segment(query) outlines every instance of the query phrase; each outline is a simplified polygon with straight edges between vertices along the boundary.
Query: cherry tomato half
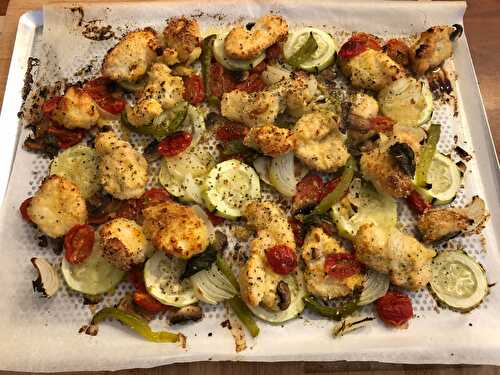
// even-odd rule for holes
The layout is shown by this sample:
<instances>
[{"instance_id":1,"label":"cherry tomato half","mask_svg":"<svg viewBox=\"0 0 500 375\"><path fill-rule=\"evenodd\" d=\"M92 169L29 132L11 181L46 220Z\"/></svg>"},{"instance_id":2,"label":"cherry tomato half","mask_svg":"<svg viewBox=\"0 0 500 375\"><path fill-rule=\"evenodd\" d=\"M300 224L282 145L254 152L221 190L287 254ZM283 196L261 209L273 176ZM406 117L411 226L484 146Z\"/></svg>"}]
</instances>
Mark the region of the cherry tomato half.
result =
<instances>
[{"instance_id":1,"label":"cherry tomato half","mask_svg":"<svg viewBox=\"0 0 500 375\"><path fill-rule=\"evenodd\" d=\"M383 51L393 60L403 66L408 66L410 62L410 50L407 44L403 40L399 39L391 39L387 41L383 47Z\"/></svg>"},{"instance_id":2,"label":"cherry tomato half","mask_svg":"<svg viewBox=\"0 0 500 375\"><path fill-rule=\"evenodd\" d=\"M112 114L118 114L122 112L126 106L126 102L121 94L113 93L110 89L112 82L110 79L103 77L99 77L99 78L89 81L84 84L83 89L86 92L91 96L101 109Z\"/></svg>"},{"instance_id":3,"label":"cherry tomato half","mask_svg":"<svg viewBox=\"0 0 500 375\"><path fill-rule=\"evenodd\" d=\"M317 175L307 175L298 183L296 189L296 193L292 199L292 203L293 211L295 211L314 206L318 204L323 196L324 183L321 177Z\"/></svg>"},{"instance_id":4,"label":"cherry tomato half","mask_svg":"<svg viewBox=\"0 0 500 375\"><path fill-rule=\"evenodd\" d=\"M158 313L167 310L168 308L167 306L162 304L153 297L146 291L140 290L136 290L133 295L134 303L144 310L151 313Z\"/></svg>"},{"instance_id":5,"label":"cherry tomato half","mask_svg":"<svg viewBox=\"0 0 500 375\"><path fill-rule=\"evenodd\" d=\"M410 298L404 293L397 291L388 291L386 295L380 298L376 302L376 309L379 316L386 324L398 327L402 326L412 318L413 312L412 304Z\"/></svg>"},{"instance_id":6,"label":"cherry tomato half","mask_svg":"<svg viewBox=\"0 0 500 375\"><path fill-rule=\"evenodd\" d=\"M217 140L224 142L228 142L237 140L241 140L245 137L249 130L250 129L241 123L237 122L228 121L218 126L215 131L215 136Z\"/></svg>"},{"instance_id":7,"label":"cherry tomato half","mask_svg":"<svg viewBox=\"0 0 500 375\"><path fill-rule=\"evenodd\" d=\"M32 199L32 197L30 197L23 201L19 208L22 218L26 221L30 223L34 223L33 222L30 217L27 210L31 203Z\"/></svg>"},{"instance_id":8,"label":"cherry tomato half","mask_svg":"<svg viewBox=\"0 0 500 375\"><path fill-rule=\"evenodd\" d=\"M48 100L43 103L42 108L42 112L45 117L49 118L51 113L58 105L62 98L62 96L55 96Z\"/></svg>"},{"instance_id":9,"label":"cherry tomato half","mask_svg":"<svg viewBox=\"0 0 500 375\"><path fill-rule=\"evenodd\" d=\"M280 43L275 43L266 50L266 59L269 61L274 61L279 59L282 55L282 47Z\"/></svg>"},{"instance_id":10,"label":"cherry tomato half","mask_svg":"<svg viewBox=\"0 0 500 375\"><path fill-rule=\"evenodd\" d=\"M164 156L171 157L179 154L184 151L188 148L192 141L192 136L190 133L183 131L179 131L167 137L160 142L157 148L158 153Z\"/></svg>"},{"instance_id":11,"label":"cherry tomato half","mask_svg":"<svg viewBox=\"0 0 500 375\"><path fill-rule=\"evenodd\" d=\"M337 279L344 279L360 272L362 268L361 264L357 261L354 255L350 253L335 253L327 256L325 263L325 272L331 277Z\"/></svg>"},{"instance_id":12,"label":"cherry tomato half","mask_svg":"<svg viewBox=\"0 0 500 375\"><path fill-rule=\"evenodd\" d=\"M324 184L321 200L322 199L330 193L336 188L340 181L340 177L337 177L330 180Z\"/></svg>"},{"instance_id":13,"label":"cherry tomato half","mask_svg":"<svg viewBox=\"0 0 500 375\"><path fill-rule=\"evenodd\" d=\"M424 214L427 210L432 209L432 205L423 198L418 192L414 191L412 191L408 197L406 199L408 203L412 209L414 211L419 215L420 215Z\"/></svg>"},{"instance_id":14,"label":"cherry tomato half","mask_svg":"<svg viewBox=\"0 0 500 375\"><path fill-rule=\"evenodd\" d=\"M85 132L80 129L69 130L62 127L56 126L51 126L47 129L47 133L52 135L56 137L60 149L66 149L70 147L79 143L83 139Z\"/></svg>"},{"instance_id":15,"label":"cherry tomato half","mask_svg":"<svg viewBox=\"0 0 500 375\"><path fill-rule=\"evenodd\" d=\"M293 218L288 218L288 222L290 225L293 232L296 244L300 247L304 244L305 233L304 232L302 224L297 220Z\"/></svg>"},{"instance_id":16,"label":"cherry tomato half","mask_svg":"<svg viewBox=\"0 0 500 375\"><path fill-rule=\"evenodd\" d=\"M146 288L144 282L144 276L143 271L144 265L137 265L132 268L128 273L128 281L133 285L136 290L145 291L146 291Z\"/></svg>"},{"instance_id":17,"label":"cherry tomato half","mask_svg":"<svg viewBox=\"0 0 500 375\"><path fill-rule=\"evenodd\" d=\"M134 220L136 221L141 213L143 208L141 199L130 199L121 201L119 206L115 214L115 217L125 218L130 220Z\"/></svg>"},{"instance_id":18,"label":"cherry tomato half","mask_svg":"<svg viewBox=\"0 0 500 375\"><path fill-rule=\"evenodd\" d=\"M394 121L391 119L385 116L375 116L369 120L369 129L372 130L379 132L388 132L392 131L394 125Z\"/></svg>"},{"instance_id":19,"label":"cherry tomato half","mask_svg":"<svg viewBox=\"0 0 500 375\"><path fill-rule=\"evenodd\" d=\"M215 62L211 64L210 69L210 89L211 94L221 99L223 93L229 92L233 90L235 86L235 82L233 78L229 72L227 72L221 64Z\"/></svg>"},{"instance_id":20,"label":"cherry tomato half","mask_svg":"<svg viewBox=\"0 0 500 375\"><path fill-rule=\"evenodd\" d=\"M225 219L219 216L218 216L211 212L206 209L204 209L204 211L206 214L211 223L216 226L222 224L225 220Z\"/></svg>"},{"instance_id":21,"label":"cherry tomato half","mask_svg":"<svg viewBox=\"0 0 500 375\"><path fill-rule=\"evenodd\" d=\"M197 105L203 102L205 98L204 87L203 82L200 76L195 74L192 75L183 79L185 88L184 95L184 99L193 105Z\"/></svg>"},{"instance_id":22,"label":"cherry tomato half","mask_svg":"<svg viewBox=\"0 0 500 375\"><path fill-rule=\"evenodd\" d=\"M340 49L338 54L340 58L345 59L349 59L358 55L368 49L380 50L381 48L379 43L377 39L372 35L365 33L357 33L352 36Z\"/></svg>"},{"instance_id":23,"label":"cherry tomato half","mask_svg":"<svg viewBox=\"0 0 500 375\"><path fill-rule=\"evenodd\" d=\"M289 247L285 245L277 245L266 250L265 254L268 262L274 272L282 275L286 275L295 270L297 266L297 259L296 255L293 250Z\"/></svg>"},{"instance_id":24,"label":"cherry tomato half","mask_svg":"<svg viewBox=\"0 0 500 375\"><path fill-rule=\"evenodd\" d=\"M71 228L69 232L66 233L64 240L65 257L68 262L72 264L77 264L82 262L90 256L92 251L95 239L95 231L91 226L83 224L77 224Z\"/></svg>"},{"instance_id":25,"label":"cherry tomato half","mask_svg":"<svg viewBox=\"0 0 500 375\"><path fill-rule=\"evenodd\" d=\"M142 200L142 207L145 208L157 205L164 202L171 200L171 196L165 189L161 188L151 188L144 193L141 198Z\"/></svg>"}]
</instances>

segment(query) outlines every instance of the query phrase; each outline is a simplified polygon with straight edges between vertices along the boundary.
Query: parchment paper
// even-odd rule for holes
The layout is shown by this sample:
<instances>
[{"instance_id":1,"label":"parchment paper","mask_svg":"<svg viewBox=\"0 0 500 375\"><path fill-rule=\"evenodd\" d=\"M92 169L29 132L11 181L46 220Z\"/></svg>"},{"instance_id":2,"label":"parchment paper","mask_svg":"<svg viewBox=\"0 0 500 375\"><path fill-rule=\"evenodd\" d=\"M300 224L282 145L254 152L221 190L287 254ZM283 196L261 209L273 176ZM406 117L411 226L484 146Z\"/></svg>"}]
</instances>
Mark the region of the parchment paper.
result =
<instances>
[{"instance_id":1,"label":"parchment paper","mask_svg":"<svg viewBox=\"0 0 500 375\"><path fill-rule=\"evenodd\" d=\"M4 291L0 303L0 369L22 371L116 370L139 367L152 367L170 363L207 360L278 361L326 361L345 360L414 363L467 363L500 364L500 298L497 288L493 288L484 305L466 316L437 308L425 290L413 295L415 316L407 330L387 329L377 322L372 326L338 339L331 338L332 323L307 314L282 326L272 326L259 322L261 333L256 340L248 339L248 350L236 354L230 332L219 325L225 318L222 309L205 309L206 320L179 328L189 338L186 350L176 345L148 343L116 323L103 324L97 337L78 334L78 328L87 322L91 314L87 307L82 306L81 297L70 293L64 287L53 300L42 300L33 296L30 280L35 277L29 259L33 256L47 256L52 250L39 248L36 243L37 232L21 220L17 210L21 201L36 190L47 169L47 162L23 151L19 145L7 196L1 212L0 284ZM386 36L421 32L432 25L462 23L465 2L324 2L320 1L294 2L220 1L207 3L182 1L161 3L97 4L83 6L84 14L83 24L94 19L102 20L101 25L110 25L118 37L128 30L151 25L161 32L169 17L176 15L197 15L204 31L239 21L248 22L270 11L275 11L285 16L292 26L313 25L331 31L340 39L339 30L359 30ZM85 75L91 75L99 69L101 57L117 40L92 41L83 37L78 14L67 5L51 5L44 8L44 25L42 62L38 79L48 83L63 79L75 80L74 73L83 69L92 61L93 65ZM486 246L478 235L465 238L460 243L484 262L491 282L498 281L500 273L500 258L494 228L490 225L485 230ZM470 134L461 117L454 117L444 109L435 112L434 117L447 126L447 141L439 145L441 150L451 149L453 135L457 134L465 148L471 151ZM458 202L462 204L473 194L485 195L476 162L472 160L466 178L466 188ZM165 322L155 322L155 328L165 328ZM22 132L20 140L24 140L27 132Z\"/></svg>"}]
</instances>

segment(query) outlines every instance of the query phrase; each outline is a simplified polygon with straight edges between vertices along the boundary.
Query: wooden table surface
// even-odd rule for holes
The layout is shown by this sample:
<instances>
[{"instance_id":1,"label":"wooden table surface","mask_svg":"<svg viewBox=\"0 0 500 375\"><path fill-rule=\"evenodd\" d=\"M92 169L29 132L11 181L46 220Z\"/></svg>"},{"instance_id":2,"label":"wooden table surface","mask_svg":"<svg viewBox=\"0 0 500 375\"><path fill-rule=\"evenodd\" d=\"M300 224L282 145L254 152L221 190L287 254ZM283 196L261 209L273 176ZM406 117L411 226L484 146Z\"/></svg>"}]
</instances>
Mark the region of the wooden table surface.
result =
<instances>
[{"instance_id":1,"label":"wooden table surface","mask_svg":"<svg viewBox=\"0 0 500 375\"><path fill-rule=\"evenodd\" d=\"M428 375L463 375L467 374L488 375L500 375L500 367L488 366L436 366L394 365L362 362L310 363L209 363L201 363L173 365L147 370L138 369L121 371L116 374L123 375L158 375L182 373L186 375L211 375L226 374L251 375L275 375L318 374L333 373L348 375L372 373L380 375L384 374L389 375L417 374ZM500 24L500 0L467 0L468 7L465 19L465 28L479 81L482 94L496 146L498 156L500 148L500 88L500 76L499 72L500 64L500 39L498 35L498 28ZM0 17L0 103L3 95L18 19L26 11L38 8L50 1L34 0L10 0L5 17ZM0 9L5 8L5 3L9 0L0 0ZM11 372L0 372L1 375L14 374ZM103 371L95 374L104 374Z\"/></svg>"}]
</instances>

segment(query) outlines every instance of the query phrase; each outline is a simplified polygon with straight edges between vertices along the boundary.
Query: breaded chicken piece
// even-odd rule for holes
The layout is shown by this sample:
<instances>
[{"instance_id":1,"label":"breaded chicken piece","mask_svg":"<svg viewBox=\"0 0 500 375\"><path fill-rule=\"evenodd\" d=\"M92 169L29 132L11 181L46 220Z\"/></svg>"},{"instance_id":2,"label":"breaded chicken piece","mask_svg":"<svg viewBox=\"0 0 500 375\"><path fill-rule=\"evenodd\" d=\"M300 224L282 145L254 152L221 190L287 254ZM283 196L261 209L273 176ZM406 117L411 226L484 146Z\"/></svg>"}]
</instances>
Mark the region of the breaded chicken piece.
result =
<instances>
[{"instance_id":1,"label":"breaded chicken piece","mask_svg":"<svg viewBox=\"0 0 500 375\"><path fill-rule=\"evenodd\" d=\"M271 124L258 127L251 128L242 143L247 146L255 149L266 155L274 157L277 156L282 155L290 151L294 145L294 138L293 134L289 129L281 128Z\"/></svg>"},{"instance_id":2,"label":"breaded chicken piece","mask_svg":"<svg viewBox=\"0 0 500 375\"><path fill-rule=\"evenodd\" d=\"M288 114L297 119L309 111L309 106L315 97L319 94L318 83L314 75L298 74L293 74L291 79L284 79L269 89L270 91L275 92L280 96L282 108L280 112L286 110Z\"/></svg>"},{"instance_id":3,"label":"breaded chicken piece","mask_svg":"<svg viewBox=\"0 0 500 375\"><path fill-rule=\"evenodd\" d=\"M194 19L188 19L184 17L171 18L163 32L163 33L167 46L175 50L177 54L179 62L188 64L196 60L200 56L201 52L200 44L201 38L198 22Z\"/></svg>"},{"instance_id":4,"label":"breaded chicken piece","mask_svg":"<svg viewBox=\"0 0 500 375\"><path fill-rule=\"evenodd\" d=\"M241 25L236 26L229 32L224 41L224 51L227 56L234 59L247 60L255 58L262 53L270 46L285 39L288 34L288 25L285 19L280 16L274 15L265 15L257 20L251 30L247 30L245 26Z\"/></svg>"},{"instance_id":5,"label":"breaded chicken piece","mask_svg":"<svg viewBox=\"0 0 500 375\"><path fill-rule=\"evenodd\" d=\"M455 207L432 209L427 211L419 217L417 227L422 235L424 241L429 242L439 241L448 239L464 233L478 232L481 230L489 216L489 214L486 209L485 202L477 196L474 196L471 202L463 208L453 208Z\"/></svg>"},{"instance_id":6,"label":"breaded chicken piece","mask_svg":"<svg viewBox=\"0 0 500 375\"><path fill-rule=\"evenodd\" d=\"M368 267L382 273L388 274L391 280L394 285L413 290L417 290L423 287L430 281L432 274L430 266L432 259L437 253L433 250L428 248L423 245L413 237L403 233L397 229L393 229L388 232L373 224L364 224L359 229L354 238L353 243L356 250L356 255L357 259Z\"/></svg>"},{"instance_id":7,"label":"breaded chicken piece","mask_svg":"<svg viewBox=\"0 0 500 375\"><path fill-rule=\"evenodd\" d=\"M27 211L30 218L38 227L43 232L50 237L55 238L63 236L76 224L84 224L87 220L87 210L86 203L78 187L66 178L55 175L52 175L45 179L36 194L32 199Z\"/></svg>"},{"instance_id":8,"label":"breaded chicken piece","mask_svg":"<svg viewBox=\"0 0 500 375\"><path fill-rule=\"evenodd\" d=\"M447 58L451 57L453 50L451 36L455 29L450 26L435 26L430 28L421 34L419 39L415 45L411 48L410 55L411 66L413 71L418 75L422 75L430 69L438 66L444 62Z\"/></svg>"},{"instance_id":9,"label":"breaded chicken piece","mask_svg":"<svg viewBox=\"0 0 500 375\"><path fill-rule=\"evenodd\" d=\"M169 255L183 259L188 259L204 251L209 243L209 238L207 226L202 219L198 216L193 208L175 203L170 201L149 207L143 210L144 222L143 226L146 237L151 240L153 245L157 250L162 251Z\"/></svg>"},{"instance_id":10,"label":"breaded chicken piece","mask_svg":"<svg viewBox=\"0 0 500 375\"><path fill-rule=\"evenodd\" d=\"M406 76L404 68L399 65L383 52L372 49L367 49L362 53L347 60L343 60L340 64L342 71L350 80L353 87L378 91L385 87L397 79Z\"/></svg>"},{"instance_id":11,"label":"breaded chicken piece","mask_svg":"<svg viewBox=\"0 0 500 375\"><path fill-rule=\"evenodd\" d=\"M350 98L350 105L348 114L349 128L362 131L366 131L370 130L370 120L378 115L379 111L379 106L377 100L371 96L362 92L358 92Z\"/></svg>"},{"instance_id":12,"label":"breaded chicken piece","mask_svg":"<svg viewBox=\"0 0 500 375\"><path fill-rule=\"evenodd\" d=\"M280 98L278 94L268 91L262 91L249 94L247 92L239 90L234 90L228 93L224 93L221 102L221 115L233 121L241 122L250 127L259 126L265 124L273 123L280 112Z\"/></svg>"},{"instance_id":13,"label":"breaded chicken piece","mask_svg":"<svg viewBox=\"0 0 500 375\"><path fill-rule=\"evenodd\" d=\"M402 170L394 158L389 154L389 148L396 143L402 143L407 145L412 149L415 159L415 163L418 163L421 146L420 142L425 138L425 133L422 129L398 125L395 125L392 133L390 137L380 142L378 146L368 151L362 153L360 160L360 170L366 180L370 181L379 192L387 194L395 198L403 198L409 195L413 189L412 176L410 176Z\"/></svg>"},{"instance_id":14,"label":"breaded chicken piece","mask_svg":"<svg viewBox=\"0 0 500 375\"><path fill-rule=\"evenodd\" d=\"M164 64L158 63L154 63L148 73L148 80L144 89L141 93L134 107L126 106L127 119L130 124L137 127L148 125L165 110L170 109L183 100L184 88L183 81L181 77L172 76L170 68Z\"/></svg>"},{"instance_id":15,"label":"breaded chicken piece","mask_svg":"<svg viewBox=\"0 0 500 375\"><path fill-rule=\"evenodd\" d=\"M298 158L302 160L306 165L312 169L322 172L334 172L345 164L349 157L349 154L345 145L343 137L339 130L339 125L335 117L332 113L324 112L312 112L301 117L295 125L293 130L295 139L295 144L294 151Z\"/></svg>"},{"instance_id":16,"label":"breaded chicken piece","mask_svg":"<svg viewBox=\"0 0 500 375\"><path fill-rule=\"evenodd\" d=\"M320 228L313 228L306 236L302 250L302 257L306 265L305 277L307 289L310 293L322 299L330 299L347 296L356 288L361 286L364 280L364 276L360 273L341 279L334 278L328 275L325 271L325 261L329 254L344 253L349 253L338 241L328 235Z\"/></svg>"},{"instance_id":17,"label":"breaded chicken piece","mask_svg":"<svg viewBox=\"0 0 500 375\"><path fill-rule=\"evenodd\" d=\"M96 103L88 93L77 87L72 86L67 89L64 95L58 103L55 109L51 113L51 119L60 125L70 129L82 128L80 129L89 129L96 125L99 118L99 114Z\"/></svg>"},{"instance_id":18,"label":"breaded chicken piece","mask_svg":"<svg viewBox=\"0 0 500 375\"><path fill-rule=\"evenodd\" d=\"M101 157L99 164L100 181L103 186L104 190L117 199L127 199L140 197L145 191L146 184L148 179L148 164L143 155L137 151L127 142L119 139L112 131L108 132L101 132L96 135L95 146L97 152Z\"/></svg>"},{"instance_id":19,"label":"breaded chicken piece","mask_svg":"<svg viewBox=\"0 0 500 375\"><path fill-rule=\"evenodd\" d=\"M366 180L370 181L379 192L387 194L395 198L400 198L407 197L413 189L412 181L412 177L408 175L400 168L395 160L388 152L386 147L379 146L367 152L363 153L360 159L360 170Z\"/></svg>"},{"instance_id":20,"label":"breaded chicken piece","mask_svg":"<svg viewBox=\"0 0 500 375\"><path fill-rule=\"evenodd\" d=\"M146 255L149 249L148 243L141 227L135 221L124 218L116 218L102 225L99 230L99 239L103 252L103 256L108 262L125 271L129 270L132 266L143 263L146 259Z\"/></svg>"},{"instance_id":21,"label":"breaded chicken piece","mask_svg":"<svg viewBox=\"0 0 500 375\"><path fill-rule=\"evenodd\" d=\"M239 279L242 298L248 303L253 306L257 306L261 304L267 308L273 310L278 310L279 298L277 292L277 287L279 282L284 280L284 276L275 273L267 262L265 251L268 249L277 245L285 245L295 252L295 242L293 232L288 222L284 212L275 204L270 202L261 202L253 201L246 204L243 208L243 213L247 220L247 224L252 228L256 230L256 237L250 242L250 257L240 271L240 275Z\"/></svg>"},{"instance_id":22,"label":"breaded chicken piece","mask_svg":"<svg viewBox=\"0 0 500 375\"><path fill-rule=\"evenodd\" d=\"M149 27L142 30L130 32L123 37L105 56L102 68L102 75L111 79L119 81L121 80L132 82L136 81L145 75L149 67L155 60L160 49L159 42L155 31Z\"/></svg>"}]
</instances>

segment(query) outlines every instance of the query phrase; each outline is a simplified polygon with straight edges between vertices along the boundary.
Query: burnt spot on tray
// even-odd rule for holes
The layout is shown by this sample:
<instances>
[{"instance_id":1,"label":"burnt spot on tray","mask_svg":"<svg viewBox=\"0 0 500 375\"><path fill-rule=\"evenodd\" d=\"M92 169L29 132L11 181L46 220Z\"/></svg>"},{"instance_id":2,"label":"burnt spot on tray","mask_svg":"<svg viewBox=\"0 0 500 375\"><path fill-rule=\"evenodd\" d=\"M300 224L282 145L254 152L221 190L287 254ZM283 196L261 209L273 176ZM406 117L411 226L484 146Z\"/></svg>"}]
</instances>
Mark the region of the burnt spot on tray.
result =
<instances>
[{"instance_id":1,"label":"burnt spot on tray","mask_svg":"<svg viewBox=\"0 0 500 375\"><path fill-rule=\"evenodd\" d=\"M68 9L73 13L78 15L77 22L77 26L83 28L82 35L86 38L91 40L100 41L106 40L116 37L111 25L103 25L103 20L96 19L85 21L85 13L82 7L73 7Z\"/></svg>"},{"instance_id":2,"label":"burnt spot on tray","mask_svg":"<svg viewBox=\"0 0 500 375\"><path fill-rule=\"evenodd\" d=\"M40 62L38 58L33 57L29 57L27 63L27 69L25 74L24 83L22 90L22 96L23 102L27 98L31 90L34 81L33 76L33 71L34 67L39 66Z\"/></svg>"}]
</instances>

